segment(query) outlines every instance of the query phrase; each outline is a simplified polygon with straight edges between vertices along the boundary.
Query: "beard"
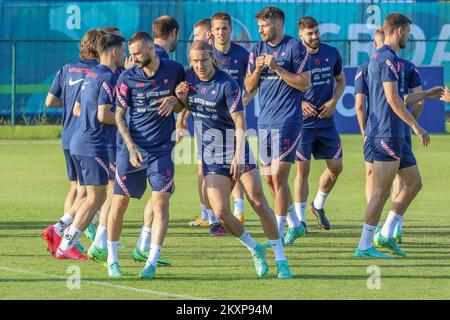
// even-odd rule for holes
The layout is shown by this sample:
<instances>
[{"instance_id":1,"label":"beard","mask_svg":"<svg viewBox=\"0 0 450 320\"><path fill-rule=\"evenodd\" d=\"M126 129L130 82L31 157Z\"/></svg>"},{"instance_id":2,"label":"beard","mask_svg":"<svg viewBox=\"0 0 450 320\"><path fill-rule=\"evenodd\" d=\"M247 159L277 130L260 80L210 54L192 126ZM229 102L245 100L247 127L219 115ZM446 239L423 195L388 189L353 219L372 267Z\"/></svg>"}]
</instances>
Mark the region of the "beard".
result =
<instances>
[{"instance_id":1,"label":"beard","mask_svg":"<svg viewBox=\"0 0 450 320\"><path fill-rule=\"evenodd\" d=\"M150 56L146 57L142 60L138 62L134 62L141 68L142 68L146 67L151 64L152 60L151 56L149 55Z\"/></svg>"},{"instance_id":2,"label":"beard","mask_svg":"<svg viewBox=\"0 0 450 320\"><path fill-rule=\"evenodd\" d=\"M311 49L315 49L314 50L318 48L320 44L320 40L317 40L317 44L313 44L312 42L308 42L304 41L305 46L306 46Z\"/></svg>"}]
</instances>

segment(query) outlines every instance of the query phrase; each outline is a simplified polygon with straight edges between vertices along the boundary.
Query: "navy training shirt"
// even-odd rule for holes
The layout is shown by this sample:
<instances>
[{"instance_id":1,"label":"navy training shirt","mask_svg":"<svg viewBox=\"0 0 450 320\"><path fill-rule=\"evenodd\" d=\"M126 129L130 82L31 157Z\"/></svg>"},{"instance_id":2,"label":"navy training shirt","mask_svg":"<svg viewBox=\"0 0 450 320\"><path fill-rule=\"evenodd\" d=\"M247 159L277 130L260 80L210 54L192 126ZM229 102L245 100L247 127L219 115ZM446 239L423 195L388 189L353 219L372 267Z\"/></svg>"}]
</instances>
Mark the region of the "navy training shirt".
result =
<instances>
[{"instance_id":1,"label":"navy training shirt","mask_svg":"<svg viewBox=\"0 0 450 320\"><path fill-rule=\"evenodd\" d=\"M99 156L107 154L107 138L104 124L98 120L98 105L114 105L115 93L114 89L117 81L116 76L109 67L99 64L88 73L82 85L81 92L76 101L81 103L81 108L78 127L75 131L70 144L70 152L75 155L93 157Z\"/></svg>"},{"instance_id":2,"label":"navy training shirt","mask_svg":"<svg viewBox=\"0 0 450 320\"><path fill-rule=\"evenodd\" d=\"M172 140L172 134L175 129L175 121L173 113L168 117L158 115L158 109L160 104L156 101L169 96L175 96L175 88L184 78L184 70L182 65L177 62L161 58L159 68L152 77L148 78L142 69L135 66L125 71L120 75L117 86L117 107L128 109L126 118L131 136L134 143L140 148L148 152L155 152L171 150L176 143Z\"/></svg>"},{"instance_id":3,"label":"navy training shirt","mask_svg":"<svg viewBox=\"0 0 450 320\"><path fill-rule=\"evenodd\" d=\"M333 97L334 86L335 82L335 77L340 75L342 72L342 60L341 56L336 48L326 44L321 43L319 46L319 50L314 54L308 53L308 61L311 72L311 86L304 96L304 100L307 101L314 106L314 107L319 115L321 111L320 108ZM319 119L317 115L316 117L311 116L303 119L303 128L319 128L334 127L334 116L326 119Z\"/></svg>"},{"instance_id":4,"label":"navy training shirt","mask_svg":"<svg viewBox=\"0 0 450 320\"><path fill-rule=\"evenodd\" d=\"M64 65L57 73L49 91L53 95L59 98L61 98L63 107L62 132L61 134L62 146L63 149L69 149L70 145L70 141L74 132L78 125L78 118L73 115L73 108L77 97L81 89L82 83L87 73L99 63L95 60L81 60L77 62Z\"/></svg>"},{"instance_id":5,"label":"navy training shirt","mask_svg":"<svg viewBox=\"0 0 450 320\"><path fill-rule=\"evenodd\" d=\"M258 95L260 107L260 113L258 119L258 125L273 125L277 126L292 125L302 125L302 117L301 104L303 97L302 92L290 86L274 72L265 66L260 74ZM286 35L278 45L273 47L266 42L260 42L255 45L249 56L249 63L247 73L250 74L254 72L256 65L256 58L265 55L273 55L277 63L289 72L299 74L309 70L307 50L298 40Z\"/></svg>"},{"instance_id":6,"label":"navy training shirt","mask_svg":"<svg viewBox=\"0 0 450 320\"><path fill-rule=\"evenodd\" d=\"M403 86L401 82L400 71L400 59L390 46L384 44L372 57L369 62L368 71L369 105L369 115L366 128L366 136L370 137L387 138L404 138L405 130L404 123L395 113L387 101L384 90L383 82L397 82L400 97L403 101Z\"/></svg>"},{"instance_id":7,"label":"navy training shirt","mask_svg":"<svg viewBox=\"0 0 450 320\"><path fill-rule=\"evenodd\" d=\"M213 46L213 53L220 65L220 69L223 70L232 76L238 83L242 91L244 88L244 81L249 59L249 53L246 49L239 45L231 41L231 45L229 51L225 54L219 51Z\"/></svg>"},{"instance_id":8,"label":"navy training shirt","mask_svg":"<svg viewBox=\"0 0 450 320\"><path fill-rule=\"evenodd\" d=\"M243 111L242 96L241 89L236 81L225 71L217 69L212 79L206 82L200 80L191 68L186 71L185 79L189 85L188 102L195 121L195 128L197 136L202 138L202 150L206 148L211 144L218 147L223 146L223 152L229 154L229 146L234 146L234 138L235 124L231 116L233 112Z\"/></svg>"}]
</instances>

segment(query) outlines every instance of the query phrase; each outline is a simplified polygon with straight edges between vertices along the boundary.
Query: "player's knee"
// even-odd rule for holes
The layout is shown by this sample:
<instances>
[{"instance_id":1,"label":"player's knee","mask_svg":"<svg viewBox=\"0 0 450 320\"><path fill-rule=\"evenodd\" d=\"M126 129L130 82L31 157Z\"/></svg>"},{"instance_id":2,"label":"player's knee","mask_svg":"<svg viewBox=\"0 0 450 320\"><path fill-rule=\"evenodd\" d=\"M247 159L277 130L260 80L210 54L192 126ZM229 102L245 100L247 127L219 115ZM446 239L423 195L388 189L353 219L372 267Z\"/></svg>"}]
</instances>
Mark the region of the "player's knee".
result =
<instances>
[{"instance_id":1,"label":"player's knee","mask_svg":"<svg viewBox=\"0 0 450 320\"><path fill-rule=\"evenodd\" d=\"M328 167L329 170L334 177L338 177L343 170L343 164L341 163L337 163L339 164L335 164Z\"/></svg>"},{"instance_id":2,"label":"player's knee","mask_svg":"<svg viewBox=\"0 0 450 320\"><path fill-rule=\"evenodd\" d=\"M155 215L158 214L166 214L168 211L168 201L164 199L156 199L153 203L153 211Z\"/></svg>"},{"instance_id":3,"label":"player's knee","mask_svg":"<svg viewBox=\"0 0 450 320\"><path fill-rule=\"evenodd\" d=\"M256 192L250 196L248 200L250 204L254 210L258 215L262 213L267 205L267 201L266 201L262 192Z\"/></svg>"},{"instance_id":4,"label":"player's knee","mask_svg":"<svg viewBox=\"0 0 450 320\"><path fill-rule=\"evenodd\" d=\"M214 213L219 221L220 221L222 225L224 223L224 219L226 219L226 216L230 214L225 208L218 208L218 209L214 211Z\"/></svg>"},{"instance_id":5,"label":"player's knee","mask_svg":"<svg viewBox=\"0 0 450 320\"><path fill-rule=\"evenodd\" d=\"M373 199L374 201L381 202L386 202L390 195L390 190L388 189L375 189L371 197L371 201Z\"/></svg>"},{"instance_id":6,"label":"player's knee","mask_svg":"<svg viewBox=\"0 0 450 320\"><path fill-rule=\"evenodd\" d=\"M423 180L419 177L413 181L409 187L412 190L410 191L416 194L420 192L423 186L422 181Z\"/></svg>"}]
</instances>

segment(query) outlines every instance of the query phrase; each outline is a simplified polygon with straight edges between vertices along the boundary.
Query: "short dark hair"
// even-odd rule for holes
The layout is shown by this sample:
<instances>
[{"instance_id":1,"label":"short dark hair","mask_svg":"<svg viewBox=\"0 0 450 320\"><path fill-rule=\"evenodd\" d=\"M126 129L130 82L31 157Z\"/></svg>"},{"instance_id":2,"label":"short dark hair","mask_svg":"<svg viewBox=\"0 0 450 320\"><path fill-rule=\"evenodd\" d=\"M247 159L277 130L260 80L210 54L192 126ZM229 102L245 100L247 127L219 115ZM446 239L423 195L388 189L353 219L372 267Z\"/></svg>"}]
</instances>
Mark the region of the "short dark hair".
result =
<instances>
[{"instance_id":1,"label":"short dark hair","mask_svg":"<svg viewBox=\"0 0 450 320\"><path fill-rule=\"evenodd\" d=\"M220 20L227 21L230 28L231 28L232 24L231 24L232 22L231 17L228 13L224 12L220 12L215 14L214 14L211 19L211 25L213 20Z\"/></svg>"},{"instance_id":2,"label":"short dark hair","mask_svg":"<svg viewBox=\"0 0 450 320\"><path fill-rule=\"evenodd\" d=\"M386 35L391 35L397 28L402 27L400 28L405 28L410 24L412 23L410 19L406 16L400 13L392 13L387 16L386 17L383 24L383 30Z\"/></svg>"},{"instance_id":3,"label":"short dark hair","mask_svg":"<svg viewBox=\"0 0 450 320\"><path fill-rule=\"evenodd\" d=\"M139 32L134 33L132 37L129 39L128 44L131 45L134 43L141 41L149 42L153 42L153 39L149 33L141 31L137 31Z\"/></svg>"},{"instance_id":4,"label":"short dark hair","mask_svg":"<svg viewBox=\"0 0 450 320\"><path fill-rule=\"evenodd\" d=\"M285 15L283 11L277 7L273 6L269 6L260 10L255 16L256 19L270 20L273 19L281 19L284 24L285 19Z\"/></svg>"},{"instance_id":5,"label":"short dark hair","mask_svg":"<svg viewBox=\"0 0 450 320\"><path fill-rule=\"evenodd\" d=\"M313 28L318 27L318 23L316 19L310 16L306 16L298 20L297 25L300 30L306 29L306 28L310 29Z\"/></svg>"},{"instance_id":6,"label":"short dark hair","mask_svg":"<svg viewBox=\"0 0 450 320\"><path fill-rule=\"evenodd\" d=\"M120 32L120 29L118 27L112 26L105 26L107 27L103 27L98 30L103 31L104 31L112 33L116 32Z\"/></svg>"},{"instance_id":7,"label":"short dark hair","mask_svg":"<svg viewBox=\"0 0 450 320\"><path fill-rule=\"evenodd\" d=\"M201 20L200 20L194 24L194 28L199 27L204 27L208 29L209 30L211 30L211 20L210 18L206 18Z\"/></svg>"},{"instance_id":8,"label":"short dark hair","mask_svg":"<svg viewBox=\"0 0 450 320\"><path fill-rule=\"evenodd\" d=\"M99 55L97 47L98 42L102 34L101 32L95 29L92 29L85 33L85 34L81 40L80 45L79 56L80 54L80 59L84 60L95 59L99 60Z\"/></svg>"},{"instance_id":9,"label":"short dark hair","mask_svg":"<svg viewBox=\"0 0 450 320\"><path fill-rule=\"evenodd\" d=\"M97 49L100 56L104 51L105 51L111 48L120 46L125 40L125 38L115 33L111 33L103 31L97 45Z\"/></svg>"},{"instance_id":10,"label":"short dark hair","mask_svg":"<svg viewBox=\"0 0 450 320\"><path fill-rule=\"evenodd\" d=\"M172 17L168 16L161 16L153 21L152 28L152 32L154 37L156 38L167 39L170 34L175 30L178 32L180 28L178 23L177 20Z\"/></svg>"}]
</instances>

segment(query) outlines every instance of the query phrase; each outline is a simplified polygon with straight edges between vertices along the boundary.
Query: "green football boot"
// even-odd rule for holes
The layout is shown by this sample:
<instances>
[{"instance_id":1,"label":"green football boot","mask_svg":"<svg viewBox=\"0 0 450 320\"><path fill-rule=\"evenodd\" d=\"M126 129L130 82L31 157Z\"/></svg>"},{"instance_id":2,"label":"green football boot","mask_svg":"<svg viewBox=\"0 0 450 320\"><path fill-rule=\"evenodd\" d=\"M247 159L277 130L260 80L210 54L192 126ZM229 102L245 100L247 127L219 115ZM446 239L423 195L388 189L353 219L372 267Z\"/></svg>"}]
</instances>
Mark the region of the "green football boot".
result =
<instances>
[{"instance_id":1,"label":"green football boot","mask_svg":"<svg viewBox=\"0 0 450 320\"><path fill-rule=\"evenodd\" d=\"M402 243L402 228L399 228L398 225L397 225L394 231L393 237L394 239L398 244Z\"/></svg>"},{"instance_id":2,"label":"green football boot","mask_svg":"<svg viewBox=\"0 0 450 320\"><path fill-rule=\"evenodd\" d=\"M89 247L87 255L89 259L101 264L107 267L107 263L108 251L107 249L102 249L97 247L93 244Z\"/></svg>"},{"instance_id":3,"label":"green football boot","mask_svg":"<svg viewBox=\"0 0 450 320\"><path fill-rule=\"evenodd\" d=\"M266 275L268 271L269 267L265 259L265 254L266 252L264 246L258 243L257 243L256 247L253 249L251 251L256 271L259 277L262 277Z\"/></svg>"},{"instance_id":4,"label":"green football boot","mask_svg":"<svg viewBox=\"0 0 450 320\"><path fill-rule=\"evenodd\" d=\"M277 278L282 279L290 279L292 278L292 274L290 269L286 260L279 260L281 261L276 261L277 269Z\"/></svg>"},{"instance_id":5,"label":"green football boot","mask_svg":"<svg viewBox=\"0 0 450 320\"><path fill-rule=\"evenodd\" d=\"M90 223L86 229L85 229L84 233L87 238L92 242L94 241L96 234L96 228L94 224Z\"/></svg>"},{"instance_id":6,"label":"green football boot","mask_svg":"<svg viewBox=\"0 0 450 320\"><path fill-rule=\"evenodd\" d=\"M139 249L135 248L133 248L131 255L134 261L137 262L146 262L148 258L148 252L140 251ZM171 264L172 263L168 260L163 258L159 258L158 260L158 264L164 266L170 266Z\"/></svg>"},{"instance_id":7,"label":"green football boot","mask_svg":"<svg viewBox=\"0 0 450 320\"><path fill-rule=\"evenodd\" d=\"M296 239L301 237L305 236L306 232L306 230L303 224L302 223L299 227L295 228L288 228L288 231L285 237L284 238L284 243L282 244L289 245L293 244Z\"/></svg>"},{"instance_id":8,"label":"green football boot","mask_svg":"<svg viewBox=\"0 0 450 320\"><path fill-rule=\"evenodd\" d=\"M380 234L382 233L380 232L376 234L375 235L373 241L374 245L378 247L383 247L387 248L392 251L393 254L399 256L403 257L406 256L406 252L403 251L397 244L396 240L393 238L386 238Z\"/></svg>"},{"instance_id":9,"label":"green football boot","mask_svg":"<svg viewBox=\"0 0 450 320\"><path fill-rule=\"evenodd\" d=\"M156 268L152 265L148 265L139 273L139 277L143 279L148 279L150 280L154 278L155 276Z\"/></svg>"},{"instance_id":10,"label":"green football boot","mask_svg":"<svg viewBox=\"0 0 450 320\"><path fill-rule=\"evenodd\" d=\"M358 247L355 251L354 256L358 258L373 259L389 259L393 258L388 255L381 252L380 252L373 247L368 248L370 249L364 250L359 250Z\"/></svg>"},{"instance_id":11,"label":"green football boot","mask_svg":"<svg viewBox=\"0 0 450 320\"><path fill-rule=\"evenodd\" d=\"M108 275L111 277L122 277L123 275L120 269L119 263L115 262L108 266Z\"/></svg>"}]
</instances>

